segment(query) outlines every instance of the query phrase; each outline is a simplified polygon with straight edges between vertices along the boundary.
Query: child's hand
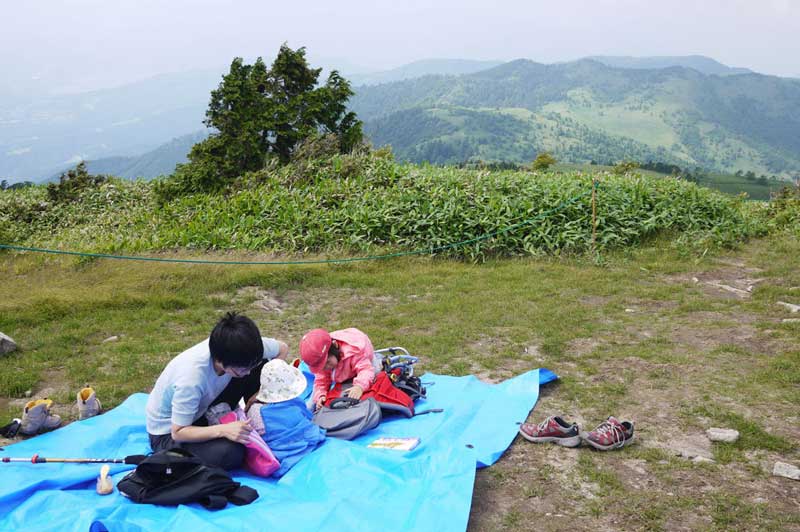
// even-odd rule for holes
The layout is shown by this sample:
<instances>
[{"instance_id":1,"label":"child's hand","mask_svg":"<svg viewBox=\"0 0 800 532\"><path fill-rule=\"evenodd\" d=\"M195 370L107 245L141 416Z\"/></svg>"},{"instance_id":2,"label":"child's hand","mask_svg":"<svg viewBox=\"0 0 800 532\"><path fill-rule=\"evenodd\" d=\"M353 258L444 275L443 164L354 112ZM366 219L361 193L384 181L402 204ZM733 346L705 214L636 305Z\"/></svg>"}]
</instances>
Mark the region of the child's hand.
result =
<instances>
[{"instance_id":1,"label":"child's hand","mask_svg":"<svg viewBox=\"0 0 800 532\"><path fill-rule=\"evenodd\" d=\"M316 409L319 409L323 407L325 402L326 402L326 396L322 396L320 397L319 397L316 403Z\"/></svg>"},{"instance_id":2,"label":"child's hand","mask_svg":"<svg viewBox=\"0 0 800 532\"><path fill-rule=\"evenodd\" d=\"M242 421L237 421L222 425L219 426L221 431L221 436L231 441L244 444L248 443L251 431L253 430L249 420Z\"/></svg>"},{"instance_id":3,"label":"child's hand","mask_svg":"<svg viewBox=\"0 0 800 532\"><path fill-rule=\"evenodd\" d=\"M349 397L356 400L360 399L363 393L363 389L358 385L353 385L346 393Z\"/></svg>"},{"instance_id":4,"label":"child's hand","mask_svg":"<svg viewBox=\"0 0 800 532\"><path fill-rule=\"evenodd\" d=\"M257 392L251 396L246 402L244 410L246 412L248 412L251 406L256 402L258 394L258 392Z\"/></svg>"}]
</instances>

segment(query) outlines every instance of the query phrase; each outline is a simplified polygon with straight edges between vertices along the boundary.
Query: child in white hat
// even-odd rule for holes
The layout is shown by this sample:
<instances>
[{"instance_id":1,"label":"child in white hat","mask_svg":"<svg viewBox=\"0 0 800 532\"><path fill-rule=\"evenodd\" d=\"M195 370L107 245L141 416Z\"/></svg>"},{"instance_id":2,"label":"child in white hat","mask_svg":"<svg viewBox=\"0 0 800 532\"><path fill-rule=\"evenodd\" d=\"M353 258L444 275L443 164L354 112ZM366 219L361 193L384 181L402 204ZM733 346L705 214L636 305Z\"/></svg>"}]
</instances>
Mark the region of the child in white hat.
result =
<instances>
[{"instance_id":1,"label":"child in white hat","mask_svg":"<svg viewBox=\"0 0 800 532\"><path fill-rule=\"evenodd\" d=\"M325 438L325 430L312 423L312 415L300 397L306 389L307 383L305 376L299 369L278 358L268 362L263 368L261 374L261 387L247 413L253 427L263 438L282 466L271 476L281 477L304 456L315 449Z\"/></svg>"}]
</instances>

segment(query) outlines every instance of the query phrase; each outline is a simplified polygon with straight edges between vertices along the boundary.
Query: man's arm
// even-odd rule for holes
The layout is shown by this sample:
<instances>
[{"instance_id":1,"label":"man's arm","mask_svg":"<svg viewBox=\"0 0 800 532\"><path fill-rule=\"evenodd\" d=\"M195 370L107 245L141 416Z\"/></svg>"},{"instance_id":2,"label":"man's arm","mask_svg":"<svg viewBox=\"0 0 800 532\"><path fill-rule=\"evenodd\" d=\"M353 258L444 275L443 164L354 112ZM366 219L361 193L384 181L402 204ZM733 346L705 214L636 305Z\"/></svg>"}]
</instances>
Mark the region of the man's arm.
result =
<instances>
[{"instance_id":1,"label":"man's arm","mask_svg":"<svg viewBox=\"0 0 800 532\"><path fill-rule=\"evenodd\" d=\"M171 437L176 442L203 442L220 438L225 438L231 441L246 444L249 440L249 435L252 429L248 421L237 421L232 423L209 426L181 426L173 423L171 427Z\"/></svg>"},{"instance_id":2,"label":"man's arm","mask_svg":"<svg viewBox=\"0 0 800 532\"><path fill-rule=\"evenodd\" d=\"M202 427L193 425L194 420L200 415L199 409L203 391L199 385L177 385L172 398L171 411L171 438L177 442L202 442L220 438L224 438L241 443L246 443L250 430L248 422L244 421L239 421L228 424Z\"/></svg>"},{"instance_id":3,"label":"man's arm","mask_svg":"<svg viewBox=\"0 0 800 532\"><path fill-rule=\"evenodd\" d=\"M264 346L264 351L263 358L267 361L277 358L286 361L289 351L288 345L284 342L269 338L262 337L262 341Z\"/></svg>"},{"instance_id":4,"label":"man's arm","mask_svg":"<svg viewBox=\"0 0 800 532\"><path fill-rule=\"evenodd\" d=\"M279 352L277 356L274 358L280 359L286 361L289 353L289 349L287 344L283 342L278 342L279 344Z\"/></svg>"}]
</instances>

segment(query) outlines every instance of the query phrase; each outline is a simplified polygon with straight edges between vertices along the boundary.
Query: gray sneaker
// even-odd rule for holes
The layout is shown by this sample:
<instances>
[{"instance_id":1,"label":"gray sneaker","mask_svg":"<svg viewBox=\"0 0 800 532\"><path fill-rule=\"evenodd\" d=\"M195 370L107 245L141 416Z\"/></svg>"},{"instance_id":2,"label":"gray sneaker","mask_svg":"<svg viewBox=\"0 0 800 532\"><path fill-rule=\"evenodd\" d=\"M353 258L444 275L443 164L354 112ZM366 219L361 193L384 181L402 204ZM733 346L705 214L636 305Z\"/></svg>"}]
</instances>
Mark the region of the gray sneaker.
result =
<instances>
[{"instance_id":1,"label":"gray sneaker","mask_svg":"<svg viewBox=\"0 0 800 532\"><path fill-rule=\"evenodd\" d=\"M28 435L34 435L58 427L61 423L61 419L58 415L50 414L50 408L52 405L52 400L46 399L37 399L27 403L24 409L22 420L19 432Z\"/></svg>"},{"instance_id":2,"label":"gray sneaker","mask_svg":"<svg viewBox=\"0 0 800 532\"><path fill-rule=\"evenodd\" d=\"M97 399L95 391L87 385L77 393L77 399L76 399L79 415L79 420L86 419L98 415L102 409L100 401Z\"/></svg>"}]
</instances>

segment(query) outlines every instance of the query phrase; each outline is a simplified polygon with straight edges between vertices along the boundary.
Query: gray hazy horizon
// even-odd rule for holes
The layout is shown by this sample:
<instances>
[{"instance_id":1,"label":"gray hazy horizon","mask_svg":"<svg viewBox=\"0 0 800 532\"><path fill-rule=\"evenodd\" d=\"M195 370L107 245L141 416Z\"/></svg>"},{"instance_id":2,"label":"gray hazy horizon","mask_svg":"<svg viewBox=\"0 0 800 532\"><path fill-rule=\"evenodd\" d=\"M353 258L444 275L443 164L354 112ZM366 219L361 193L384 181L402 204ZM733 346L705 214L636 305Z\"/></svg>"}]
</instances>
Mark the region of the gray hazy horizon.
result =
<instances>
[{"instance_id":1,"label":"gray hazy horizon","mask_svg":"<svg viewBox=\"0 0 800 532\"><path fill-rule=\"evenodd\" d=\"M800 2L789 0L710 0L700 3L690 0L676 0L660 4L633 0L577 0L555 4L544 1L501 1L489 7L485 1L466 0L408 1L400 5L384 0L371 2L343 0L334 4L269 4L252 0L118 0L111 2L100 0L43 1L5 5L0 30L0 89L9 94L72 92L115 86L169 72L225 67L234 56L272 58L283 41L293 47L306 46L311 63L332 66L350 74L386 70L421 59L446 58L506 61L521 58L547 63L566 61L594 55L633 56L705 55L731 66L779 76L800 76Z\"/></svg>"}]
</instances>

